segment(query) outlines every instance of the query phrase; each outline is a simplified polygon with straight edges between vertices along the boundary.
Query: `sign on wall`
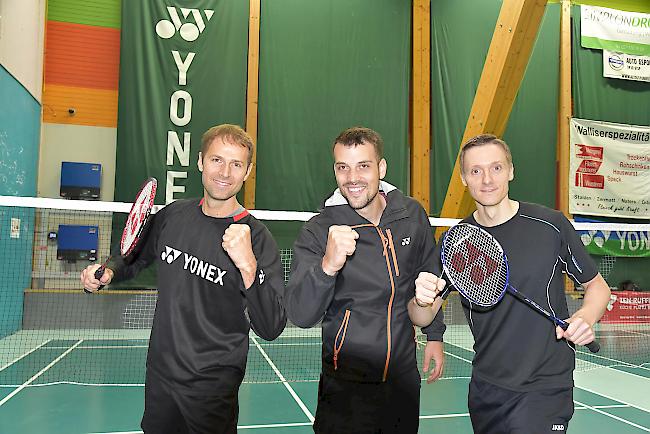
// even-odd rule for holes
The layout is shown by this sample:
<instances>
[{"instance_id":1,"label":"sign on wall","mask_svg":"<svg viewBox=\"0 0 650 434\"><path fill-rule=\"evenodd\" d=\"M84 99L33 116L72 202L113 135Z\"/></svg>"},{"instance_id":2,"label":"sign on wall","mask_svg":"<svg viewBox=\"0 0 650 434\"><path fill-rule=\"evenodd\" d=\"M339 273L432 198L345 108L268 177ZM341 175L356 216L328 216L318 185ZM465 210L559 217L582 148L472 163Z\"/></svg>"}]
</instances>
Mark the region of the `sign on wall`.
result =
<instances>
[{"instance_id":1,"label":"sign on wall","mask_svg":"<svg viewBox=\"0 0 650 434\"><path fill-rule=\"evenodd\" d=\"M650 323L650 296L648 293L628 291L612 291L610 301L604 314L600 321L602 323Z\"/></svg>"},{"instance_id":2,"label":"sign on wall","mask_svg":"<svg viewBox=\"0 0 650 434\"><path fill-rule=\"evenodd\" d=\"M573 118L570 124L570 161L569 210L571 214L594 215L617 217L646 218L650 215L650 127L637 126L579 119Z\"/></svg>"},{"instance_id":3,"label":"sign on wall","mask_svg":"<svg viewBox=\"0 0 650 434\"><path fill-rule=\"evenodd\" d=\"M603 50L603 77L640 81L650 82L650 57L646 56L637 56L614 51Z\"/></svg>"},{"instance_id":4,"label":"sign on wall","mask_svg":"<svg viewBox=\"0 0 650 434\"><path fill-rule=\"evenodd\" d=\"M581 5L581 45L586 48L604 49L629 54L645 56L650 56L650 14L630 12L606 8Z\"/></svg>"},{"instance_id":5,"label":"sign on wall","mask_svg":"<svg viewBox=\"0 0 650 434\"><path fill-rule=\"evenodd\" d=\"M217 0L204 0L189 2L181 0L171 1L122 1L122 21L115 196L116 200L130 201L142 182L149 176L157 177L160 187L156 203L168 203L179 198L200 196L203 192L197 164L202 134L212 126L224 123L243 125L245 113L248 13L248 2L244 0L223 1Z\"/></svg>"}]
</instances>

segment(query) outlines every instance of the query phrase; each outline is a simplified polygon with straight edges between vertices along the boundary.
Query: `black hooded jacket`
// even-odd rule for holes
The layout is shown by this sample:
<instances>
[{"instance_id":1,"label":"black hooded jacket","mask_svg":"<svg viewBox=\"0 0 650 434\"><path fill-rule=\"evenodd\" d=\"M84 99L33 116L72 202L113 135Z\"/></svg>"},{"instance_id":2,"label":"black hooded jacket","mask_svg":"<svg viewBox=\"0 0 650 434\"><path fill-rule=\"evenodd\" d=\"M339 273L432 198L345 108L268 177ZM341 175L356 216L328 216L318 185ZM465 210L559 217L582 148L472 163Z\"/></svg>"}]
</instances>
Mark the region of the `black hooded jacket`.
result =
<instances>
[{"instance_id":1,"label":"black hooded jacket","mask_svg":"<svg viewBox=\"0 0 650 434\"><path fill-rule=\"evenodd\" d=\"M295 242L291 276L286 291L286 308L289 319L299 327L312 327L322 319L322 351L323 371L338 378L363 382L380 382L417 368L415 330L408 315L407 304L414 295L415 281L420 271L433 271L435 242L426 212L416 201L406 196L389 184L382 182L381 188L388 202L378 226L373 225L349 206L338 190L326 201L323 211L306 223ZM323 272L321 262L325 253L329 228L333 225L349 225L357 232L356 249L336 276L329 276ZM440 312L433 323L425 329L429 340L441 340L445 328Z\"/></svg>"}]
</instances>

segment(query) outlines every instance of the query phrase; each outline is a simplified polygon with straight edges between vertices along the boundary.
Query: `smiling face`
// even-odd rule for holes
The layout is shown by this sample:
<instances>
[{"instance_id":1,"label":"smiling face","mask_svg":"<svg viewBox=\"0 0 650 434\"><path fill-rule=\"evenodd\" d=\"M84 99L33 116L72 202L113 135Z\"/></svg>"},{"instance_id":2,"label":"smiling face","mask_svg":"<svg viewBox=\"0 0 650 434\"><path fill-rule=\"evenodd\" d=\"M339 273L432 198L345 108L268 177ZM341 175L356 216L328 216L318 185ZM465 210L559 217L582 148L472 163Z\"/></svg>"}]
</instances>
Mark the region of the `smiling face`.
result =
<instances>
[{"instance_id":1,"label":"smiling face","mask_svg":"<svg viewBox=\"0 0 650 434\"><path fill-rule=\"evenodd\" d=\"M378 196L380 180L384 178L386 171L386 161L382 158L379 162L374 146L364 141L362 144L346 146L338 142L333 148L334 159L334 170L338 187L350 206L363 216L369 212L375 211L377 207L381 208L382 204L380 197Z\"/></svg>"},{"instance_id":2,"label":"smiling face","mask_svg":"<svg viewBox=\"0 0 650 434\"><path fill-rule=\"evenodd\" d=\"M488 143L483 145L472 147L465 151L461 171L461 176L463 184L468 187L469 192L478 205L485 207L493 207L501 205L508 201L509 182L514 178L514 167L510 162L504 148L498 144Z\"/></svg>"},{"instance_id":3,"label":"smiling face","mask_svg":"<svg viewBox=\"0 0 650 434\"><path fill-rule=\"evenodd\" d=\"M198 167L202 174L202 181L204 188L204 196L206 200L226 202L230 199L236 200L235 195L239 192L250 173L252 166L248 164L249 152L245 146L226 140L222 136L218 136L210 143L205 152L199 154Z\"/></svg>"}]
</instances>

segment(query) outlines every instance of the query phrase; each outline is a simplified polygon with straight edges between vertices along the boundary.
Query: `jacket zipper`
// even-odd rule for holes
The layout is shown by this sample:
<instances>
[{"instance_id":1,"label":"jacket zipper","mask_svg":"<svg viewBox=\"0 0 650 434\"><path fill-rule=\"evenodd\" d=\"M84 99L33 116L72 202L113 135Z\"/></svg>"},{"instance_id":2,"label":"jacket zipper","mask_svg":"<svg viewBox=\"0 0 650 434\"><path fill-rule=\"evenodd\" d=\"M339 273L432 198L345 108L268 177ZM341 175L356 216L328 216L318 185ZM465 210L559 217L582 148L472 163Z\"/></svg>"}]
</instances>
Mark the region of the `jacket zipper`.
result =
<instances>
[{"instance_id":1,"label":"jacket zipper","mask_svg":"<svg viewBox=\"0 0 650 434\"><path fill-rule=\"evenodd\" d=\"M343 345L346 334L349 321L350 314L350 310L346 309L345 314L338 331L334 343L334 350L333 357L334 369L337 370L338 366L338 355ZM339 343L339 337L341 338Z\"/></svg>"},{"instance_id":2,"label":"jacket zipper","mask_svg":"<svg viewBox=\"0 0 650 434\"><path fill-rule=\"evenodd\" d=\"M391 328L392 322L392 308L395 292L395 286L392 269L390 265L388 250L392 251L391 252L397 276L399 273L396 258L392 241L392 236L389 229L387 229L388 237L384 236L380 228L376 227L378 233L382 241L383 247L383 254L385 258L391 286L391 294L387 308L387 352L385 365L382 380L384 383L387 378L392 346Z\"/></svg>"},{"instance_id":3,"label":"jacket zipper","mask_svg":"<svg viewBox=\"0 0 650 434\"><path fill-rule=\"evenodd\" d=\"M399 270L390 228L386 230L387 236L383 234L381 228L372 224L363 224L361 225L352 226L353 229L359 227L374 227L376 230L382 242L383 250L383 255L385 258L391 286L391 293L387 309L387 349L386 360L382 377L382 381L385 382L387 378L388 370L391 356L392 342L391 334L392 316L392 306L395 294L395 284L393 275L393 271L390 264L389 253L388 254L389 249L393 260L396 276L399 276ZM336 361L338 353L335 347L335 357L334 361L336 370Z\"/></svg>"}]
</instances>

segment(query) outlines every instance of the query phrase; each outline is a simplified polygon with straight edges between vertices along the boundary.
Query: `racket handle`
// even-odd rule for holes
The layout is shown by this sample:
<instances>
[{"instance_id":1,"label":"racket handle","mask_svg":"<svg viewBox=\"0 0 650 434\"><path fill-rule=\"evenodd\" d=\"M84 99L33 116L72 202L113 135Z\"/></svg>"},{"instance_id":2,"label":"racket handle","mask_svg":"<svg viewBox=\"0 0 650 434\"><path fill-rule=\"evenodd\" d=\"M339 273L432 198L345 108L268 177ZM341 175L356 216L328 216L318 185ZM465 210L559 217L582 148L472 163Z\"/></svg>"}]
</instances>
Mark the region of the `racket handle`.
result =
<instances>
[{"instance_id":1,"label":"racket handle","mask_svg":"<svg viewBox=\"0 0 650 434\"><path fill-rule=\"evenodd\" d=\"M592 353L596 353L599 352L600 348L600 347L599 343L595 340L586 345L586 346Z\"/></svg>"},{"instance_id":2,"label":"racket handle","mask_svg":"<svg viewBox=\"0 0 650 434\"><path fill-rule=\"evenodd\" d=\"M594 339L593 341L585 345L592 353L596 353L600 351L600 346L598 342ZM558 319L557 318L556 324L562 328L564 330L568 329L569 324L565 321Z\"/></svg>"},{"instance_id":3,"label":"racket handle","mask_svg":"<svg viewBox=\"0 0 650 434\"><path fill-rule=\"evenodd\" d=\"M104 274L106 266L104 264L97 269L94 274L94 277L99 280ZM84 292L89 294L93 293L93 291L89 291L88 289L84 288ZM97 289L97 291L103 289L105 285L100 285Z\"/></svg>"}]
</instances>

